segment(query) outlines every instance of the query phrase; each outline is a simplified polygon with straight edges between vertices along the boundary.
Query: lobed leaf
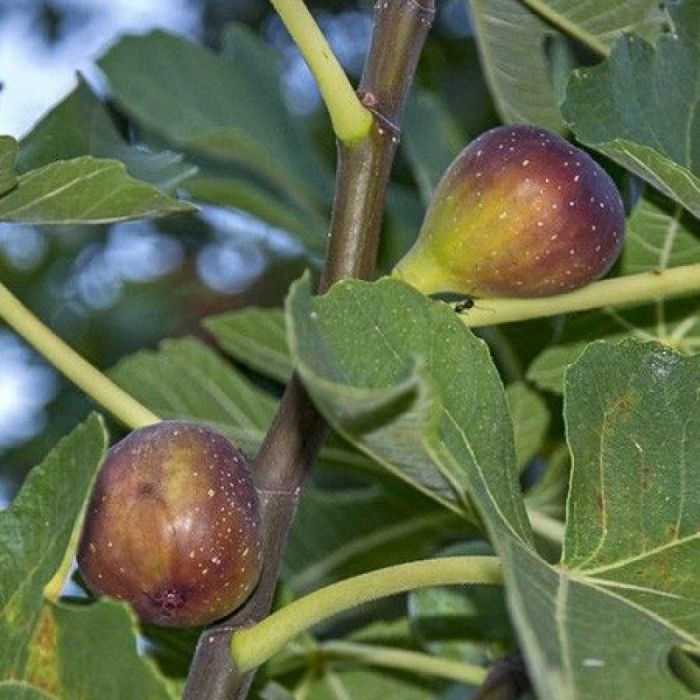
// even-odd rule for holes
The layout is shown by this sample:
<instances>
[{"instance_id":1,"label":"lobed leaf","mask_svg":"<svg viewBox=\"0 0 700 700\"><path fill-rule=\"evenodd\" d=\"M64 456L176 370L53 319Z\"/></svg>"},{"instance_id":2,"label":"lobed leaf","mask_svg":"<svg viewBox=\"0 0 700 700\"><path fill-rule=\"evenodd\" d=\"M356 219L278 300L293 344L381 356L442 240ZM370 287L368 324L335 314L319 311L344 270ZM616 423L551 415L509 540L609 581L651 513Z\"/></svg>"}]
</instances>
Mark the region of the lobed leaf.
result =
<instances>
[{"instance_id":1,"label":"lobed leaf","mask_svg":"<svg viewBox=\"0 0 700 700\"><path fill-rule=\"evenodd\" d=\"M278 61L269 49L247 29L235 25L226 36L224 54L217 55L182 38L156 31L143 36L125 36L99 60L99 66L105 73L117 102L128 114L150 131L180 148L248 167L295 201L303 201L308 205L329 195L329 174L315 153L307 135L290 116L280 94Z\"/></svg>"},{"instance_id":2,"label":"lobed leaf","mask_svg":"<svg viewBox=\"0 0 700 700\"><path fill-rule=\"evenodd\" d=\"M700 651L700 626L697 614L700 592L697 569L700 546L697 524L700 513L700 474L689 466L700 459L698 416L699 358L684 358L663 347L629 341L619 346L601 342L592 344L567 374L566 399L567 432L573 459L564 553L560 566L551 568L515 541L502 543L511 585L511 607L525 647L536 688L543 698L585 700L616 696L622 686L631 698L687 700L695 696L673 673L668 659L677 646ZM634 645L634 661L630 659L630 639Z\"/></svg>"},{"instance_id":3,"label":"lobed leaf","mask_svg":"<svg viewBox=\"0 0 700 700\"><path fill-rule=\"evenodd\" d=\"M172 190L197 171L196 167L185 162L181 154L166 151L151 152L142 146L136 146L127 142L120 133L103 103L97 98L83 78L79 76L76 88L39 121L22 141L18 161L18 168L24 172L46 166L57 160L67 160L88 155L100 158L119 160L123 162L129 174L134 178L148 182L165 191Z\"/></svg>"},{"instance_id":4,"label":"lobed leaf","mask_svg":"<svg viewBox=\"0 0 700 700\"><path fill-rule=\"evenodd\" d=\"M698 126L698 105L700 97L700 5L690 0L668 7L674 30L661 36L654 47L634 35L624 36L616 44L609 58L600 65L580 70L572 77L562 109L565 118L579 140L616 161L700 217L700 130Z\"/></svg>"},{"instance_id":5,"label":"lobed leaf","mask_svg":"<svg viewBox=\"0 0 700 700\"><path fill-rule=\"evenodd\" d=\"M568 0L468 0L483 70L502 119L507 123L532 123L556 131L562 131L566 128L559 109L558 74L567 74L575 59L564 39L570 37L605 56L613 41L622 34L634 30L654 35L662 23L663 15L655 0L589 0L585 2L572 2Z\"/></svg>"},{"instance_id":6,"label":"lobed leaf","mask_svg":"<svg viewBox=\"0 0 700 700\"><path fill-rule=\"evenodd\" d=\"M615 696L621 686L638 700L684 700L694 695L672 672L669 658L678 647L700 653L700 584L696 563L700 555L700 473L691 467L700 460L699 400L700 362L655 344L597 342L590 345L566 377L566 430L573 460L563 561L551 566L534 551L522 511L508 418L500 386L483 348L444 305L435 304L395 281L383 280L374 284L349 281L338 283L327 295L312 301L306 281L295 285L289 300L290 347L309 392L331 423L375 458L451 508L458 502L453 493L462 493L475 504L504 563L507 599L538 696L546 700L591 700ZM634 638L634 659L629 655L629 640Z\"/></svg>"}]
</instances>

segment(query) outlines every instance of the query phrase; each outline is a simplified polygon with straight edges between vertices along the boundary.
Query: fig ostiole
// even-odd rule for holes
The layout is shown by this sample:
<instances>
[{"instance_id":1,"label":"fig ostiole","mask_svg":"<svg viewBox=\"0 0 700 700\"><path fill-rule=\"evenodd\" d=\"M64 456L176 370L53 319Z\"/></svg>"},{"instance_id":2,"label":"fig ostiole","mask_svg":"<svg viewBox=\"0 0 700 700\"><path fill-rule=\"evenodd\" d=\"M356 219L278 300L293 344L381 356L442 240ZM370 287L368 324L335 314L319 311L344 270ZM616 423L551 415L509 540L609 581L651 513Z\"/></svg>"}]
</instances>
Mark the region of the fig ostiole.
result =
<instances>
[{"instance_id":1,"label":"fig ostiole","mask_svg":"<svg viewBox=\"0 0 700 700\"><path fill-rule=\"evenodd\" d=\"M183 421L164 421L133 432L110 449L100 470L88 506L77 556L80 572L92 591L129 602L142 620L164 626L194 626L212 622L240 606L256 586L262 565L262 527L258 496L246 459L226 437L206 427Z\"/></svg>"},{"instance_id":2,"label":"fig ostiole","mask_svg":"<svg viewBox=\"0 0 700 700\"><path fill-rule=\"evenodd\" d=\"M515 125L496 128L484 133L468 145L449 166L438 185L415 244L395 268L393 275L425 293L449 292L462 293L475 297L538 297L573 291L599 278L609 270L620 252L624 234L624 210L620 195L612 179L590 156L557 135L533 126Z\"/></svg>"}]
</instances>

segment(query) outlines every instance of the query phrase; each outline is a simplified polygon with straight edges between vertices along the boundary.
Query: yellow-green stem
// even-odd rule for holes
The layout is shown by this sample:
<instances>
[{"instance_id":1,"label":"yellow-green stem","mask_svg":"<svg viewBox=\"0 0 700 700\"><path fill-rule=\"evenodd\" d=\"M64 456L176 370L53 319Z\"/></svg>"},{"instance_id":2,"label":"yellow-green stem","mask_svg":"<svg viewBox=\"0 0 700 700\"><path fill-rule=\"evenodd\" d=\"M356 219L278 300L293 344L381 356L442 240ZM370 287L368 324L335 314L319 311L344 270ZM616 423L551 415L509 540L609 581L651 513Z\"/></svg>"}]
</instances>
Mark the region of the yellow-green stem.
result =
<instances>
[{"instance_id":1,"label":"yellow-green stem","mask_svg":"<svg viewBox=\"0 0 700 700\"><path fill-rule=\"evenodd\" d=\"M320 645L318 651L325 657L345 659L355 661L364 665L377 666L438 677L457 682L478 686L486 679L487 670L479 666L408 650L350 642L338 641L331 641Z\"/></svg>"},{"instance_id":2,"label":"yellow-green stem","mask_svg":"<svg viewBox=\"0 0 700 700\"><path fill-rule=\"evenodd\" d=\"M487 326L611 306L649 302L662 298L700 291L700 264L670 268L661 272L635 274L596 282L576 291L556 296L526 299L506 298L486 298L477 300L476 305L461 315L462 321L469 327Z\"/></svg>"},{"instance_id":3,"label":"yellow-green stem","mask_svg":"<svg viewBox=\"0 0 700 700\"><path fill-rule=\"evenodd\" d=\"M248 671L265 662L298 635L333 615L379 598L427 586L458 584L502 584L502 568L497 557L481 556L461 556L422 560L381 569L333 584L298 599L250 628L235 631L231 640L231 653L233 662L240 672Z\"/></svg>"},{"instance_id":4,"label":"yellow-green stem","mask_svg":"<svg viewBox=\"0 0 700 700\"><path fill-rule=\"evenodd\" d=\"M0 282L0 317L42 355L67 378L121 422L132 429L159 422L160 418L141 404L88 362L48 328L4 286Z\"/></svg>"},{"instance_id":5,"label":"yellow-green stem","mask_svg":"<svg viewBox=\"0 0 700 700\"><path fill-rule=\"evenodd\" d=\"M349 144L356 143L369 133L373 120L371 114L361 103L341 66L303 0L270 0L293 39L297 45L316 80L323 99L329 113L335 134L340 141Z\"/></svg>"}]
</instances>

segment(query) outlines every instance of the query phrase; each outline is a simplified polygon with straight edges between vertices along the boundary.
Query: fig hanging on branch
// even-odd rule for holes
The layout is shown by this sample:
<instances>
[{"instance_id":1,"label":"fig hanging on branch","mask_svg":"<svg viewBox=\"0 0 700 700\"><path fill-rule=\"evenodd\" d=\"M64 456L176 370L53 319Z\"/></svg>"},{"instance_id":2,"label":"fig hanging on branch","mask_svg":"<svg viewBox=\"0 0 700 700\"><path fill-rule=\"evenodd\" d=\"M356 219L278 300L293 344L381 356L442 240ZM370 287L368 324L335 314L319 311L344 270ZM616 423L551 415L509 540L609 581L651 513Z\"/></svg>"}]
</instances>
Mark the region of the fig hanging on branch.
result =
<instances>
[{"instance_id":1,"label":"fig hanging on branch","mask_svg":"<svg viewBox=\"0 0 700 700\"><path fill-rule=\"evenodd\" d=\"M467 146L450 165L438 185L415 244L392 273L425 293L456 292L476 297L539 297L571 291L593 282L609 270L621 250L624 232L624 209L618 190L610 177L592 158L557 135L533 126L516 125L495 128L483 134Z\"/></svg>"},{"instance_id":2,"label":"fig hanging on branch","mask_svg":"<svg viewBox=\"0 0 700 700\"><path fill-rule=\"evenodd\" d=\"M166 421L134 431L110 450L100 470L88 507L78 553L78 565L87 584L96 594L106 594L129 602L142 620L165 626L188 626L205 624L224 616L242 604L257 584L262 562L262 548L260 508L254 483L246 460L227 438L208 428L188 422Z\"/></svg>"}]
</instances>

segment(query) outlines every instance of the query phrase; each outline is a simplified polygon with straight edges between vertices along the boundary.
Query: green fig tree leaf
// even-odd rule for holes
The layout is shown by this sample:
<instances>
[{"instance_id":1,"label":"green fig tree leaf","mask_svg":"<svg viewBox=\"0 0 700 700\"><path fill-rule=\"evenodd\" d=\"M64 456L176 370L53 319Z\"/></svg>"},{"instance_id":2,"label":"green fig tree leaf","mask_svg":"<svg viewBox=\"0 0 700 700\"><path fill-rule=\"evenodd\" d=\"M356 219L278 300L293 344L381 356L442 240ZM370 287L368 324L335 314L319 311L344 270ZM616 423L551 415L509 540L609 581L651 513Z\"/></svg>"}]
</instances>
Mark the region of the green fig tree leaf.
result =
<instances>
[{"instance_id":1,"label":"green fig tree leaf","mask_svg":"<svg viewBox=\"0 0 700 700\"><path fill-rule=\"evenodd\" d=\"M11 682L0 682L0 700L60 700L55 696L24 682L9 681Z\"/></svg>"},{"instance_id":2,"label":"green fig tree leaf","mask_svg":"<svg viewBox=\"0 0 700 700\"><path fill-rule=\"evenodd\" d=\"M137 697L149 700L173 700L164 679L160 677L152 663L143 659L136 649L137 622L123 603L103 601L89 605L47 602L44 597L44 589L61 565L95 475L107 449L107 435L102 419L93 415L58 443L42 463L30 471L18 495L8 508L0 514L0 697L34 700L50 698L83 698L87 700L119 700L126 697Z\"/></svg>"},{"instance_id":3,"label":"green fig tree leaf","mask_svg":"<svg viewBox=\"0 0 700 700\"><path fill-rule=\"evenodd\" d=\"M163 341L158 351L142 350L124 358L110 370L110 374L117 383L161 417L200 421L225 434L250 457L256 453L272 420L278 402L270 395L258 388L221 356L203 343L193 338ZM376 474L376 464L337 438L330 438L321 450L320 463L329 468L355 471L366 474Z\"/></svg>"},{"instance_id":4,"label":"green fig tree leaf","mask_svg":"<svg viewBox=\"0 0 700 700\"><path fill-rule=\"evenodd\" d=\"M0 198L0 221L32 223L36 224L107 223L129 219L159 216L193 210L192 205L169 197L150 185L129 176L123 163L112 160L97 159L90 156L85 156L63 161L56 161L21 175L17 179L17 186Z\"/></svg>"},{"instance_id":5,"label":"green fig tree leaf","mask_svg":"<svg viewBox=\"0 0 700 700\"><path fill-rule=\"evenodd\" d=\"M248 307L243 309L225 313L205 319L203 325L215 338L220 346L235 359L253 369L282 383L286 383L290 377L293 369L287 345L284 314L281 309Z\"/></svg>"},{"instance_id":6,"label":"green fig tree leaf","mask_svg":"<svg viewBox=\"0 0 700 700\"><path fill-rule=\"evenodd\" d=\"M407 104L402 145L409 159L424 205L427 206L431 200L436 186L443 173L452 160L468 141L445 105L435 94L422 90L417 90Z\"/></svg>"},{"instance_id":7,"label":"green fig tree leaf","mask_svg":"<svg viewBox=\"0 0 700 700\"><path fill-rule=\"evenodd\" d=\"M164 341L158 351L142 350L121 360L109 373L116 382L163 418L173 418L203 421L229 436L247 454L253 454L261 441L274 413L276 401L256 387L215 352L199 341L192 338L185 339ZM198 391L191 391L194 385Z\"/></svg>"},{"instance_id":8,"label":"green fig tree leaf","mask_svg":"<svg viewBox=\"0 0 700 700\"><path fill-rule=\"evenodd\" d=\"M498 111L505 123L533 123L555 131L563 131L564 124L557 106L554 87L549 77L550 71L545 51L545 40L556 33L545 21L518 0L467 0L483 71Z\"/></svg>"},{"instance_id":9,"label":"green fig tree leaf","mask_svg":"<svg viewBox=\"0 0 700 700\"><path fill-rule=\"evenodd\" d=\"M633 34L623 37L616 44L609 58L600 65L580 70L572 77L562 109L565 118L579 140L616 161L692 212L696 217L700 217L700 129L698 123L700 94L700 5L689 0L669 7L673 31L659 37L654 47Z\"/></svg>"},{"instance_id":10,"label":"green fig tree leaf","mask_svg":"<svg viewBox=\"0 0 700 700\"><path fill-rule=\"evenodd\" d=\"M696 566L700 555L700 536L696 528L700 512L700 474L692 467L700 457L698 416L700 359L684 357L662 346L628 341L618 346L603 342L593 343L566 375L566 424L573 465L563 557L558 567L548 566L512 539L503 550L511 580L511 609L525 645L532 678L540 696L547 699L580 700L617 696L620 688L638 700L689 700L695 695L672 673L668 657L677 646L700 652L700 626L697 614L700 589ZM630 639L634 646L634 661L630 657Z\"/></svg>"},{"instance_id":11,"label":"green fig tree leaf","mask_svg":"<svg viewBox=\"0 0 700 700\"><path fill-rule=\"evenodd\" d=\"M293 287L288 304L289 343L296 367L316 403L337 431L374 457L379 463L453 510L468 515L472 498L493 514L488 523L506 530L518 539L529 543L531 535L517 479L512 426L503 389L485 343L468 331L447 304L435 304L406 285L386 278L373 285L355 281L340 281L327 296L311 299L307 277ZM478 402L464 401L468 396L479 396Z\"/></svg>"},{"instance_id":12,"label":"green fig tree leaf","mask_svg":"<svg viewBox=\"0 0 700 700\"><path fill-rule=\"evenodd\" d=\"M16 186L17 180L15 170L15 164L18 147L16 140L8 136L0 136L0 195L4 194Z\"/></svg>"},{"instance_id":13,"label":"green fig tree leaf","mask_svg":"<svg viewBox=\"0 0 700 700\"><path fill-rule=\"evenodd\" d=\"M9 507L0 514L0 680L14 680L23 678L27 663L31 637L43 606L43 589L57 571L64 557L72 532L89 492L94 476L106 450L107 438L101 418L92 415L88 420L59 442L42 463L29 473L18 495Z\"/></svg>"},{"instance_id":14,"label":"green fig tree leaf","mask_svg":"<svg viewBox=\"0 0 700 700\"><path fill-rule=\"evenodd\" d=\"M118 700L129 697L138 697L147 700L175 700L165 680L157 671L154 664L138 653L136 642L139 629L136 618L122 602L102 600L89 606L59 605L52 608L52 613L56 637L56 653L54 661L65 693L62 697L96 700ZM78 650L89 653L94 662L86 664L83 655ZM94 634L96 629L102 632L98 635ZM109 664L103 663L104 659L109 659Z\"/></svg>"},{"instance_id":15,"label":"green fig tree leaf","mask_svg":"<svg viewBox=\"0 0 700 700\"><path fill-rule=\"evenodd\" d=\"M90 605L48 604L44 607L34 633L27 671L27 680L61 698L84 698L88 700L118 700L125 697L141 697L150 700L174 700L167 683L158 673L153 663L138 654L136 643L139 623L124 603L105 599ZM110 659L110 664L104 664L103 659Z\"/></svg>"},{"instance_id":16,"label":"green fig tree leaf","mask_svg":"<svg viewBox=\"0 0 700 700\"><path fill-rule=\"evenodd\" d=\"M697 524L700 513L700 475L692 466L700 457L698 415L700 360L682 356L660 345L630 341L618 346L601 341L590 346L567 375L565 419L573 462L563 557L560 565L549 564L534 550L526 524L521 525L522 499L512 480L516 472L509 422L497 404L505 403L493 370L477 364L483 350L445 305L433 303L397 282L384 280L373 285L354 281L339 282L325 297L311 299L307 282L297 283L289 300L290 345L301 375L319 408L335 426L390 468L401 470L409 481L450 507L450 494L428 470L432 469L458 488L462 484L477 509L504 564L507 599L538 696L546 700L590 700L615 696L621 686L638 700L690 700L692 693L674 674L667 659L676 647L700 652L698 559L700 546ZM498 431L500 441L512 444L496 461L482 441L484 423ZM634 661L630 660L629 639L635 640ZM409 449L412 457L410 468L403 461Z\"/></svg>"},{"instance_id":17,"label":"green fig tree leaf","mask_svg":"<svg viewBox=\"0 0 700 700\"><path fill-rule=\"evenodd\" d=\"M630 30L649 31L658 24L658 3L654 0L591 0L579 3L568 0L467 0L484 73L502 119L507 123L532 123L557 131L564 131L565 125L560 113L557 83L561 72L565 77L574 59L564 41L564 37L571 37L585 44L598 53L605 56L614 39L622 33Z\"/></svg>"},{"instance_id":18,"label":"green fig tree leaf","mask_svg":"<svg viewBox=\"0 0 700 700\"><path fill-rule=\"evenodd\" d=\"M99 158L119 160L124 163L129 174L136 179L148 182L164 191L171 191L196 172L198 168L185 162L181 154L166 151L154 153L147 150L141 145L137 146L127 143L120 133L104 105L94 94L83 78L79 76L76 88L36 124L31 131L22 141L18 161L18 168L23 172L43 167L57 160L66 160L89 155Z\"/></svg>"},{"instance_id":19,"label":"green fig tree leaf","mask_svg":"<svg viewBox=\"0 0 700 700\"><path fill-rule=\"evenodd\" d=\"M532 11L539 14L554 26L603 54L607 52L617 38L624 32L634 31L648 33L661 24L666 17L659 8L659 3L654 0L594 0L584 3L572 3L567 0L522 0Z\"/></svg>"},{"instance_id":20,"label":"green fig tree leaf","mask_svg":"<svg viewBox=\"0 0 700 700\"><path fill-rule=\"evenodd\" d=\"M117 104L140 124L177 148L245 166L269 182L291 199L311 203L329 197L329 171L316 155L307 135L292 118L283 103L279 87L279 62L270 49L243 27L233 26L226 37L224 53L217 55L182 38L156 31L143 36L125 36L99 60L99 66L105 72Z\"/></svg>"},{"instance_id":21,"label":"green fig tree leaf","mask_svg":"<svg viewBox=\"0 0 700 700\"><path fill-rule=\"evenodd\" d=\"M654 197L652 192L648 194L638 202L628 221L625 234L625 242L621 262L621 272L625 274L660 271L677 266L692 264L700 262L700 223L680 206L670 202L663 197Z\"/></svg>"}]
</instances>

